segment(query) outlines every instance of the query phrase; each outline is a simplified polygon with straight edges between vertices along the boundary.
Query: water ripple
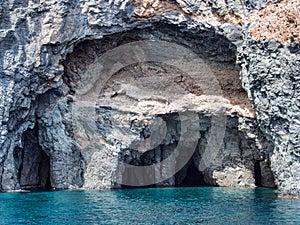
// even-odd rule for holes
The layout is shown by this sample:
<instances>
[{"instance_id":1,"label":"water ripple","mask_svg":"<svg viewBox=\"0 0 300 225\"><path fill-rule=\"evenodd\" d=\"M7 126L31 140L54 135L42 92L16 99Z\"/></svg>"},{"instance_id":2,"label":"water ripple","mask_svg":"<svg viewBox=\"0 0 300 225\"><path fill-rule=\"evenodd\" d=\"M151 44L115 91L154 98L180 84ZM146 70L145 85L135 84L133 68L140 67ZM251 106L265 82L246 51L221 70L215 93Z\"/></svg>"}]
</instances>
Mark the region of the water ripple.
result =
<instances>
[{"instance_id":1,"label":"water ripple","mask_svg":"<svg viewBox=\"0 0 300 225\"><path fill-rule=\"evenodd\" d=\"M142 189L133 189L110 191L68 191L46 192L20 193L4 193L0 194L0 224L95 224L300 224L300 200L290 199L278 199L275 190L263 188L249 189L219 188L213 187L202 187L200 188L164 188Z\"/></svg>"}]
</instances>

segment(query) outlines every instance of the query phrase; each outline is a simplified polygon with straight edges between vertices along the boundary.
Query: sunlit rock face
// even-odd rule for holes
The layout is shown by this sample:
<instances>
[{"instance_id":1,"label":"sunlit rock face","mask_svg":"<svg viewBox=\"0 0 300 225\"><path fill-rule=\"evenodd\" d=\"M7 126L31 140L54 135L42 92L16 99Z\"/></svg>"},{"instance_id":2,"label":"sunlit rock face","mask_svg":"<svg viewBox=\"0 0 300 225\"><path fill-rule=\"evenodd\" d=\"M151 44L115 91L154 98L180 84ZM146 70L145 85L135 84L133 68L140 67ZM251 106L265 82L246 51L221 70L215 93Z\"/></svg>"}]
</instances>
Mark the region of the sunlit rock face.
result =
<instances>
[{"instance_id":1,"label":"sunlit rock face","mask_svg":"<svg viewBox=\"0 0 300 225\"><path fill-rule=\"evenodd\" d=\"M265 24L253 24L253 18L262 17L261 11L273 6L275 1L244 2L232 1L213 1L209 4L201 1L74 1L5 1L0 8L0 172L1 191L50 188L61 189L85 188L92 189L138 186L198 186L207 185L230 186L255 186L278 187L281 195L300 195L299 148L299 87L297 80L299 76L299 47L296 22L295 29L289 20L290 32L283 39L277 31L275 41L268 41L270 32L263 33ZM136 42L149 43L163 42L181 46L167 51L157 50L159 60L146 60L154 57L145 50L147 44L123 56L122 48ZM280 9L297 6L297 1L280 1ZM190 50L198 60L188 60L189 54L179 64L178 57L184 54ZM123 61L133 59L136 55L140 56L138 62L126 65ZM142 174L131 168L148 168ZM177 64L164 58L177 58ZM258 21L269 23L268 18ZM118 54L112 55L119 47Z\"/></svg>"}]
</instances>

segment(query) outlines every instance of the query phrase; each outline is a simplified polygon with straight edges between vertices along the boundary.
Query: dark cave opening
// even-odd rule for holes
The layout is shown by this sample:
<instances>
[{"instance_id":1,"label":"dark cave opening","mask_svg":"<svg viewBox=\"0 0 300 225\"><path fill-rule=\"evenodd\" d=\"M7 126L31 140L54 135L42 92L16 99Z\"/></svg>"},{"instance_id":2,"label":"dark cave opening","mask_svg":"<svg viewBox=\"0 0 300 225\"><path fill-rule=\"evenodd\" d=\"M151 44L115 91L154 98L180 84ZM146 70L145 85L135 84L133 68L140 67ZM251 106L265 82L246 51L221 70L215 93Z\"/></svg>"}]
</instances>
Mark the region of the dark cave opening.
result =
<instances>
[{"instance_id":1,"label":"dark cave opening","mask_svg":"<svg viewBox=\"0 0 300 225\"><path fill-rule=\"evenodd\" d=\"M21 189L26 190L46 190L51 189L50 172L50 157L42 149L39 144L38 135L38 128L36 125L33 129L29 129L24 132L22 140L23 140L23 147L20 151L21 156L19 160L19 181Z\"/></svg>"},{"instance_id":2,"label":"dark cave opening","mask_svg":"<svg viewBox=\"0 0 300 225\"><path fill-rule=\"evenodd\" d=\"M191 159L189 163L188 163L179 171L172 177L160 183L156 184L141 186L137 186L121 185L119 186L123 189L138 188L146 188L167 187L196 187L213 186L211 185L210 185L205 182L203 174L200 172L194 163L192 159Z\"/></svg>"},{"instance_id":3,"label":"dark cave opening","mask_svg":"<svg viewBox=\"0 0 300 225\"><path fill-rule=\"evenodd\" d=\"M254 171L255 185L258 187L262 187L277 188L277 187L272 169L271 168L270 162L262 160L258 160L254 162Z\"/></svg>"},{"instance_id":4,"label":"dark cave opening","mask_svg":"<svg viewBox=\"0 0 300 225\"><path fill-rule=\"evenodd\" d=\"M185 165L185 167L175 174L175 186L178 187L193 187L206 186L210 186L205 182L203 174L200 172L194 163L192 159L191 159L189 163Z\"/></svg>"},{"instance_id":5,"label":"dark cave opening","mask_svg":"<svg viewBox=\"0 0 300 225\"><path fill-rule=\"evenodd\" d=\"M167 179L150 185L133 186L121 184L116 184L116 187L123 188L143 188L166 187L190 187L211 186L210 184L206 183L202 172L198 170L197 164L198 152L194 152L189 158L185 158L186 152L180 151L176 157L174 163L166 164L159 164L174 152L178 145L181 131L181 123L178 113L171 113L159 115L166 123L167 130L164 139L160 145L155 148L142 153L129 148L122 150L119 154L119 160L124 163L136 166L149 166L155 165L156 167L154 170L148 171L150 173L133 173L129 170L119 171L123 181L127 182L128 180L135 181L131 183L143 183L150 177L159 177L168 171L174 171L173 175ZM182 168L178 167L177 162L182 160L187 160L185 164ZM150 130L148 130L149 138L153 135ZM145 130L141 130L141 134L145 134ZM180 169L176 173L175 169Z\"/></svg>"},{"instance_id":6,"label":"dark cave opening","mask_svg":"<svg viewBox=\"0 0 300 225\"><path fill-rule=\"evenodd\" d=\"M260 163L259 161L255 161L254 167L254 171L255 185L259 187L260 187L264 186L262 184L262 179L261 168Z\"/></svg>"}]
</instances>

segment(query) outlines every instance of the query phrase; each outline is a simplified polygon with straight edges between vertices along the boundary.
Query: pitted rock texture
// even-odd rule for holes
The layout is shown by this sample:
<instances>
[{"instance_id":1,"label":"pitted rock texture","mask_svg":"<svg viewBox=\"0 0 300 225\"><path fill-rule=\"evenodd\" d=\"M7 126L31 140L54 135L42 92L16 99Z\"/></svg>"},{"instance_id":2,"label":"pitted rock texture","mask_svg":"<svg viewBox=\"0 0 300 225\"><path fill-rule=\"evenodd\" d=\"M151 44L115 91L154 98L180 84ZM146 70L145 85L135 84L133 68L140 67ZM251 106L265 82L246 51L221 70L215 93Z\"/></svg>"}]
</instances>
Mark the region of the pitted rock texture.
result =
<instances>
[{"instance_id":1,"label":"pitted rock texture","mask_svg":"<svg viewBox=\"0 0 300 225\"><path fill-rule=\"evenodd\" d=\"M293 40L299 43L300 41L300 32L299 30L300 18L299 14L300 10L300 5L298 1L294 0L285 0L275 4L269 5L265 8L250 15L250 22L253 24L250 30L252 37L256 40L263 40L264 38L271 39L284 43L288 42Z\"/></svg>"},{"instance_id":2,"label":"pitted rock texture","mask_svg":"<svg viewBox=\"0 0 300 225\"><path fill-rule=\"evenodd\" d=\"M299 146L300 125L299 118L299 76L300 72L299 67L299 45L293 42L288 46L272 41L257 42L249 40L252 44L244 49L243 58L248 62L242 70L242 75L245 88L247 89L254 105L257 110L257 117L262 130L275 141L275 148L271 160L274 171L277 175L279 189L283 194L290 195L299 195ZM251 53L246 56L247 53Z\"/></svg>"},{"instance_id":3,"label":"pitted rock texture","mask_svg":"<svg viewBox=\"0 0 300 225\"><path fill-rule=\"evenodd\" d=\"M88 115L85 111L74 112L73 103L77 101L73 96L84 86L85 68L106 51L123 44L138 40L160 40L178 43L192 50L218 71L227 109L226 117L235 116L251 120L240 132L250 129L248 136L241 139L256 142L255 147L244 146L234 147L236 142L232 139L224 140L229 149L238 149L244 151L235 163L228 165L232 158L223 161L209 171L199 175L193 166L185 169L210 184L228 185L235 184L273 186L272 172L281 195L300 195L299 144L300 111L299 106L299 44L296 40L279 39L269 40L269 35L262 35L265 39L256 38L255 34L250 29L251 25L248 16L278 1L209 1L166 1L109 1L63 0L59 1L45 0L35 1L3 0L0 7L0 180L2 191L16 190L24 188L90 188L113 187L119 160L121 148L95 132L100 128L94 126L99 114L84 119L85 126L74 125L74 115ZM252 104L252 110L237 79L237 69L241 70L242 83ZM197 89L192 88L184 81L180 80L181 86L197 94ZM233 171L242 172L241 180L229 178ZM98 146L88 147L90 138L98 138ZM91 45L86 43L94 40L97 50L90 54ZM248 162L242 162L245 154L252 159ZM83 110L95 110L95 106L85 106ZM239 122L228 132L239 130ZM176 175L184 180L188 176ZM258 125L252 111L256 112ZM116 112L121 113L122 109L115 108ZM108 86L117 89L118 86ZM300 5L296 2L296 9ZM271 172L269 165L271 159ZM78 60L72 61L72 57Z\"/></svg>"}]
</instances>

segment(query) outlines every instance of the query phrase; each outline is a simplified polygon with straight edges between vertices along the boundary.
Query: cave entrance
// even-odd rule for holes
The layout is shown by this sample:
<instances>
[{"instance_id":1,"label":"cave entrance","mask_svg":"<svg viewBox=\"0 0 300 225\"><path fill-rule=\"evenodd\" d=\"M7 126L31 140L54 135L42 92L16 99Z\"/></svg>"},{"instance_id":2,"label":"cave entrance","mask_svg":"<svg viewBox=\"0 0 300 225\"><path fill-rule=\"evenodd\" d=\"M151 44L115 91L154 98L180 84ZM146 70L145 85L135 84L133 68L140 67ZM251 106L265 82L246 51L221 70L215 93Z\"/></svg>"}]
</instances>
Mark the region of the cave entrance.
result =
<instances>
[{"instance_id":1,"label":"cave entrance","mask_svg":"<svg viewBox=\"0 0 300 225\"><path fill-rule=\"evenodd\" d=\"M268 161L264 161L263 159L262 161L257 160L254 164L254 171L255 185L258 187L265 187L276 188L275 180L274 175L271 169L271 167Z\"/></svg>"},{"instance_id":2,"label":"cave entrance","mask_svg":"<svg viewBox=\"0 0 300 225\"><path fill-rule=\"evenodd\" d=\"M175 174L175 186L178 187L191 187L206 186L210 186L205 182L204 178L204 175L198 169L193 160L194 159L190 159L190 160L185 166L185 167Z\"/></svg>"},{"instance_id":3,"label":"cave entrance","mask_svg":"<svg viewBox=\"0 0 300 225\"><path fill-rule=\"evenodd\" d=\"M21 189L26 190L44 190L51 189L50 172L50 157L42 149L39 144L38 135L38 128L36 125L33 129L29 129L23 133L23 148L19 152L19 181Z\"/></svg>"},{"instance_id":4,"label":"cave entrance","mask_svg":"<svg viewBox=\"0 0 300 225\"><path fill-rule=\"evenodd\" d=\"M119 160L123 163L140 167L146 167L150 166L149 170L137 169L124 169L123 165L118 168L116 173L122 178L117 180L122 182L116 184L116 187L127 188L148 187L187 187L210 186L205 181L204 175L198 168L200 154L198 145L191 155L187 157L187 152L182 149L189 148L191 147L183 145L183 142L179 143L181 136L181 121L178 113L171 113L167 114L157 115L146 121L144 120L135 121L131 128L139 131L142 138L142 146L138 141L130 148L122 149L119 153ZM148 140L157 147L149 150L146 148L149 147L147 140ZM118 114L116 123L120 118L120 112L111 109L114 113ZM166 163L165 163L168 158L174 159ZM101 116L105 116L106 120L108 115L103 115L103 110ZM150 182L148 181L151 180L151 184L147 185L145 184ZM123 117L125 112L121 112ZM180 149L179 145L184 147ZM117 125L115 129L119 129Z\"/></svg>"},{"instance_id":5,"label":"cave entrance","mask_svg":"<svg viewBox=\"0 0 300 225\"><path fill-rule=\"evenodd\" d=\"M213 186L211 185L206 183L204 177L203 173L200 171L198 169L194 162L193 158L191 158L189 162L179 171L172 177L166 180L156 184L143 186L136 186L120 185L121 188L126 188L124 189L131 188L138 188L140 187L144 188L165 187L194 187L209 186ZM123 174L124 177L130 177L133 175L131 174ZM127 179L129 178L124 178Z\"/></svg>"},{"instance_id":6,"label":"cave entrance","mask_svg":"<svg viewBox=\"0 0 300 225\"><path fill-rule=\"evenodd\" d=\"M260 162L258 161L256 161L254 165L254 170L255 184L256 186L261 187L262 185L262 180L261 169Z\"/></svg>"},{"instance_id":7,"label":"cave entrance","mask_svg":"<svg viewBox=\"0 0 300 225\"><path fill-rule=\"evenodd\" d=\"M175 186L181 187L219 185L213 178L212 171L199 172L197 167L210 134L211 120L203 115L211 113L210 106L206 98L217 95L212 86L210 94L203 93L203 87L211 87L210 78L215 78L226 102L226 109L233 121L237 114L239 118L252 118L251 123L255 121L253 109L246 93L242 86L239 75L239 69L235 66L236 56L236 46L224 36L216 33L213 29L192 33L175 25L160 23L154 23L151 27L143 29L137 29L104 37L100 40L87 40L77 44L72 53L68 54L64 63L64 88L65 101L76 106L76 115L78 123L74 125L74 133L72 137L81 147L81 153L85 161L86 168L84 174L84 187L93 189L105 187L118 187L125 188L130 187L121 182L115 182L115 173L122 178L139 180L136 174L127 174L117 170L120 161L127 164L137 166L144 166L156 164L166 158L174 149L180 138L180 122L174 113L188 112L199 112L200 128L198 133L201 146L197 157L192 157L184 167L177 174L174 168L158 167L156 171L145 175L161 177L170 170L174 171L172 177L160 183L150 185L154 187ZM131 54L124 56L124 49L117 54L113 50L119 46L123 46L131 42L148 40L173 42L191 50L203 60L203 68L197 70L204 76L197 78L185 72L182 65L176 66L166 63L162 60L146 60L136 63L123 63L122 58L130 58ZM232 161L243 163L245 161L244 152L247 152L248 138L239 138L246 143L241 145L235 136L244 134L238 132L239 120L232 122L232 126L226 128L228 133L223 147L224 155L220 154L215 162L214 169L225 168L226 163L230 165ZM152 54L142 51L142 58ZM251 160L251 172L253 172L253 164ZM118 64L111 58L117 58ZM163 132L165 123L167 132ZM115 55L121 55L120 59ZM206 75L212 73L212 77ZM257 177L257 183L261 183ZM116 66L115 70L109 71ZM104 70L98 68L108 68Z\"/></svg>"}]
</instances>

